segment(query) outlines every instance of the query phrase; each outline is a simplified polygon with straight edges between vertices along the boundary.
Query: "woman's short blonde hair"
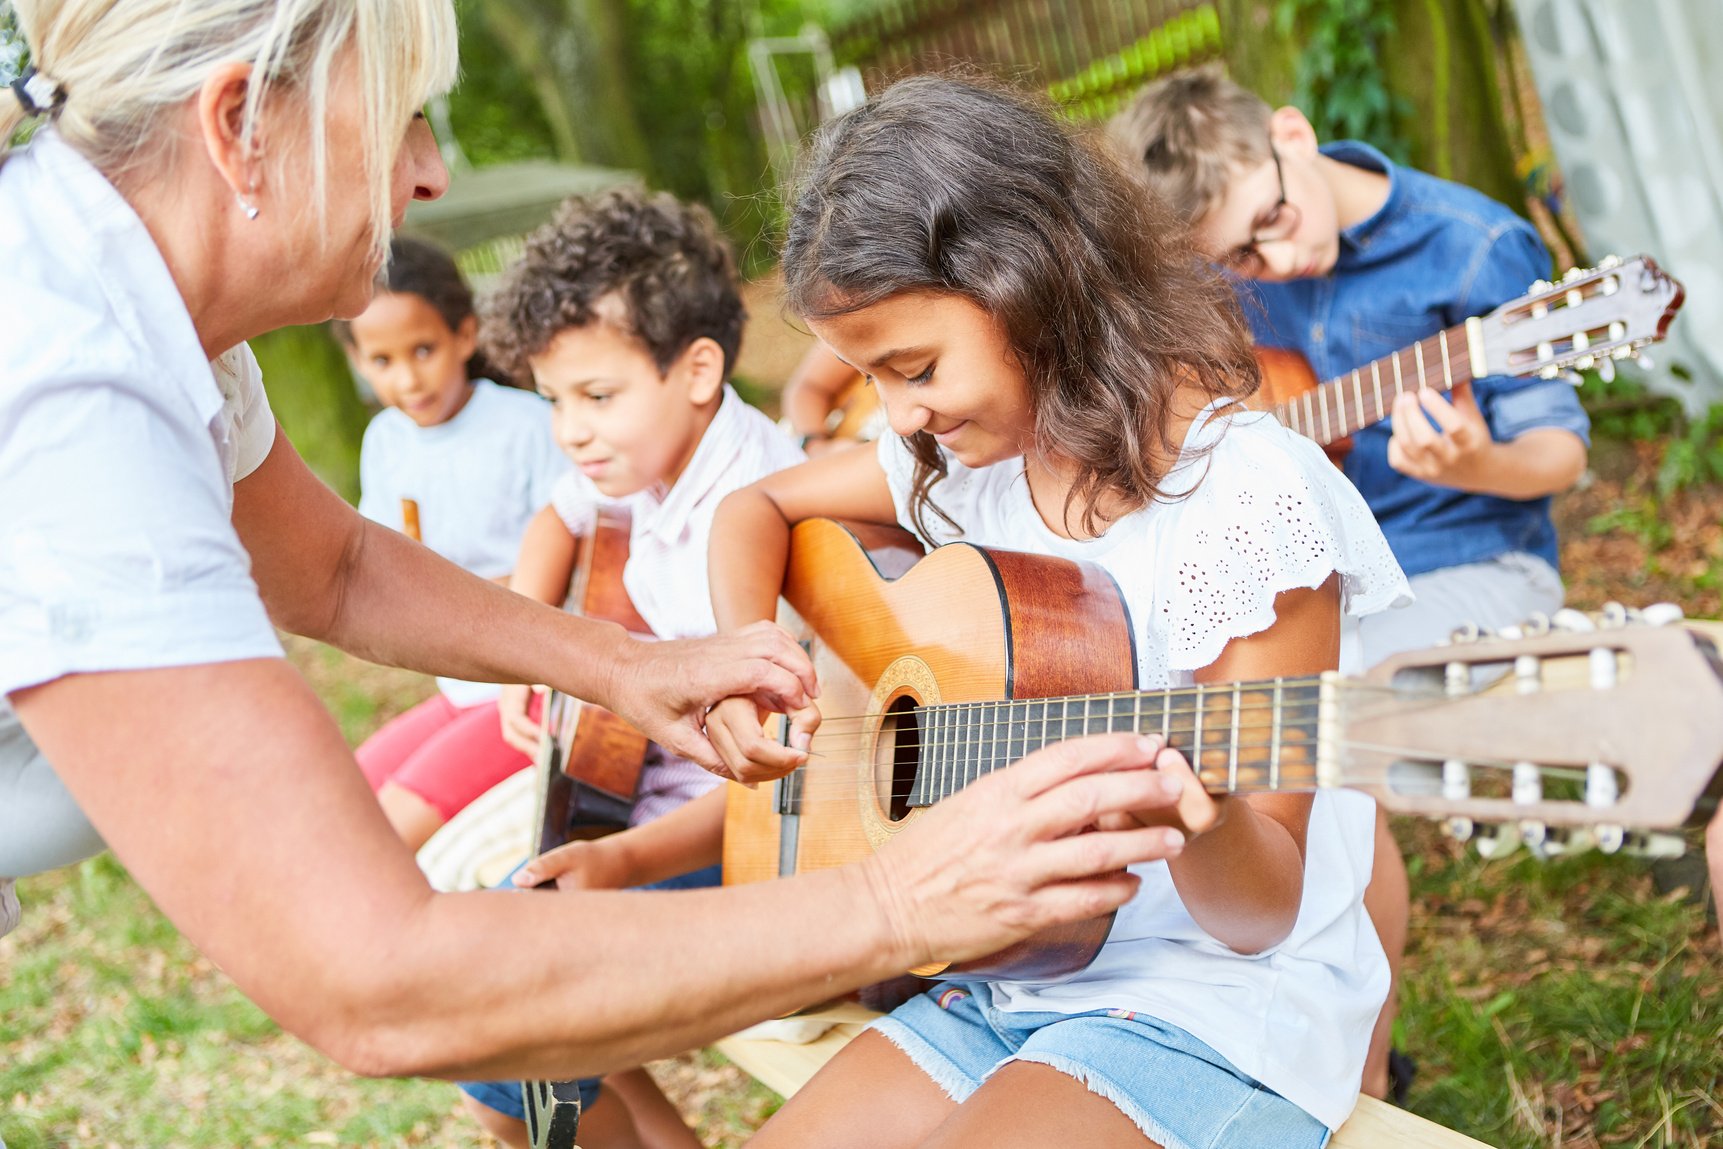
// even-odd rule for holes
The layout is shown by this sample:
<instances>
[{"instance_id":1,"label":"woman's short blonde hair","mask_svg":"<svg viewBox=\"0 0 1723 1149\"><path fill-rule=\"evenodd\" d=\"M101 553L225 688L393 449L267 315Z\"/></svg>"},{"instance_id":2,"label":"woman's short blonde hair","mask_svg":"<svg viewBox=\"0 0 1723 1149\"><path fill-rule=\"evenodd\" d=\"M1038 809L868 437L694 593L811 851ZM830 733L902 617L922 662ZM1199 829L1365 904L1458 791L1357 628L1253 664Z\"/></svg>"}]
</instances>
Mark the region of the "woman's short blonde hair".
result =
<instances>
[{"instance_id":1,"label":"woman's short blonde hair","mask_svg":"<svg viewBox=\"0 0 1723 1149\"><path fill-rule=\"evenodd\" d=\"M250 140L265 101L277 85L303 98L308 112L314 175L312 202L321 211L327 204L328 146L325 130L331 81L337 62L352 47L374 236L379 246L386 245L391 225L390 178L405 128L424 101L452 86L458 67L457 28L451 0L11 0L35 69L64 96L53 113L57 132L113 181L138 165L161 161L162 117L193 97L216 67L238 61L252 66L243 131ZM0 159L27 114L12 91L0 88Z\"/></svg>"}]
</instances>

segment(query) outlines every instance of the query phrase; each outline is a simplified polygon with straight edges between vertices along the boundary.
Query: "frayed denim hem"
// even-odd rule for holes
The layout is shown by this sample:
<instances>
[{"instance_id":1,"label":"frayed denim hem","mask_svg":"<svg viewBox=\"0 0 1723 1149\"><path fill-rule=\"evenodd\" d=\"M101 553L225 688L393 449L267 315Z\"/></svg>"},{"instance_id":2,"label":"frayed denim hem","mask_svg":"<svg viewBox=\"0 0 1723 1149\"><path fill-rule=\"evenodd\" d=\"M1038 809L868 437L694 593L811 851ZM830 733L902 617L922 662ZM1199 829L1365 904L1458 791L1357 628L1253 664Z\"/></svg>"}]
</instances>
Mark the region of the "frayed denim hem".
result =
<instances>
[{"instance_id":1,"label":"frayed denim hem","mask_svg":"<svg viewBox=\"0 0 1723 1149\"><path fill-rule=\"evenodd\" d=\"M1148 1138L1164 1149L1197 1149L1168 1130L1134 1102L1128 1095L1109 1079L1096 1073L1092 1068L1070 1059L1047 1053L1031 1053L1014 1056L1008 1060L1043 1064L1078 1081L1091 1092L1109 1101Z\"/></svg>"},{"instance_id":2,"label":"frayed denim hem","mask_svg":"<svg viewBox=\"0 0 1723 1149\"><path fill-rule=\"evenodd\" d=\"M914 1030L888 1015L875 1021L868 1027L878 1032L904 1053L914 1065L929 1077L949 1099L958 1104L965 1102L978 1088L978 1083Z\"/></svg>"}]
</instances>

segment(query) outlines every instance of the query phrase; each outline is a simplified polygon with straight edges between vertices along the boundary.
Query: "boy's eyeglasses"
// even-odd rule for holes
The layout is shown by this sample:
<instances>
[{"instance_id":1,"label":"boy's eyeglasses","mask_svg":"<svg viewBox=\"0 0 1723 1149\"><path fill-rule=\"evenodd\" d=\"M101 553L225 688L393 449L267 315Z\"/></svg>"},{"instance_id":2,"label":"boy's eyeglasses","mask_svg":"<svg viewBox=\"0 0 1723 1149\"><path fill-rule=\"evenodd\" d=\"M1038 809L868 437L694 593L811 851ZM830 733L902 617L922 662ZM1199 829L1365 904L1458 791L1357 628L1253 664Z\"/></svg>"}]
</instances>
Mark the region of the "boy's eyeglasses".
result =
<instances>
[{"instance_id":1,"label":"boy's eyeglasses","mask_svg":"<svg viewBox=\"0 0 1723 1149\"><path fill-rule=\"evenodd\" d=\"M1288 200L1282 164L1271 142L1270 149L1276 172L1279 196L1276 202L1261 218L1251 235L1250 242L1235 249L1219 261L1228 270L1242 277L1251 278L1261 273L1267 266L1258 249L1261 244L1289 239L1297 230L1301 221L1301 214L1297 206Z\"/></svg>"}]
</instances>

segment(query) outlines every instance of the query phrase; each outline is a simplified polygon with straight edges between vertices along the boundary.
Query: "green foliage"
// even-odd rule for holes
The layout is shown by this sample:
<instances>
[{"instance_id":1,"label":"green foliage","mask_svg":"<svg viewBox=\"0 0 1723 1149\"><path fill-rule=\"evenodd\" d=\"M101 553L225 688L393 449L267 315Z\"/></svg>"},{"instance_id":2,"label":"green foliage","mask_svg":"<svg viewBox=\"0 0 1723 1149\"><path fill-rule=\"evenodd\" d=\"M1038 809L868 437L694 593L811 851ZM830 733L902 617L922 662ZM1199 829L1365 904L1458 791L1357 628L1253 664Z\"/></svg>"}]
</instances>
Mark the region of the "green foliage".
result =
<instances>
[{"instance_id":1,"label":"green foliage","mask_svg":"<svg viewBox=\"0 0 1723 1149\"><path fill-rule=\"evenodd\" d=\"M1163 73L1220 53L1222 38L1219 17L1213 5L1204 4L1175 16L1129 47L1094 62L1079 73L1049 86L1047 95L1075 119L1098 120L1111 116L1135 95L1140 87Z\"/></svg>"},{"instance_id":2,"label":"green foliage","mask_svg":"<svg viewBox=\"0 0 1723 1149\"><path fill-rule=\"evenodd\" d=\"M1407 150L1395 127L1410 114L1410 103L1391 91L1382 59L1384 45L1396 28L1390 0L1277 0L1274 12L1277 35L1302 44L1296 70L1296 87L1293 103L1306 112L1321 139L1358 139L1371 141L1398 163L1406 163Z\"/></svg>"},{"instance_id":3,"label":"green foliage","mask_svg":"<svg viewBox=\"0 0 1723 1149\"><path fill-rule=\"evenodd\" d=\"M1689 417L1677 399L1654 395L1633 374L1624 372L1608 383L1588 372L1580 394L1591 416L1594 437L1661 443L1661 456L1654 485L1658 495L1665 498L1680 490L1711 484L1723 484L1723 405L1715 405L1698 417Z\"/></svg>"}]
</instances>

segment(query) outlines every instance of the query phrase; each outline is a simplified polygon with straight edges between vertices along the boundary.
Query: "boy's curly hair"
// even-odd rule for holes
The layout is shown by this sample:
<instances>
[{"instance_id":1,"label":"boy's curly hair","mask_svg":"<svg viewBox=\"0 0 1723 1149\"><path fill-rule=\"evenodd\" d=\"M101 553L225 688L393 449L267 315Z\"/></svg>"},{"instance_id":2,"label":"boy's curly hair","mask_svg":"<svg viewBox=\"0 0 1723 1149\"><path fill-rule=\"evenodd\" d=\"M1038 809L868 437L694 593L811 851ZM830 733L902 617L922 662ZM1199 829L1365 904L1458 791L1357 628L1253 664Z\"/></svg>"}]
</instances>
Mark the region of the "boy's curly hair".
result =
<instances>
[{"instance_id":1,"label":"boy's curly hair","mask_svg":"<svg viewBox=\"0 0 1723 1149\"><path fill-rule=\"evenodd\" d=\"M618 323L648 351L662 374L695 339L707 337L718 343L724 353L726 378L735 366L745 317L733 255L705 207L683 203L670 194L623 188L565 201L552 220L528 237L523 258L509 269L481 307L481 344L487 356L519 379L531 379L530 359L544 352L560 332L598 322ZM621 314L600 304L612 297L619 301Z\"/></svg>"}]
</instances>

